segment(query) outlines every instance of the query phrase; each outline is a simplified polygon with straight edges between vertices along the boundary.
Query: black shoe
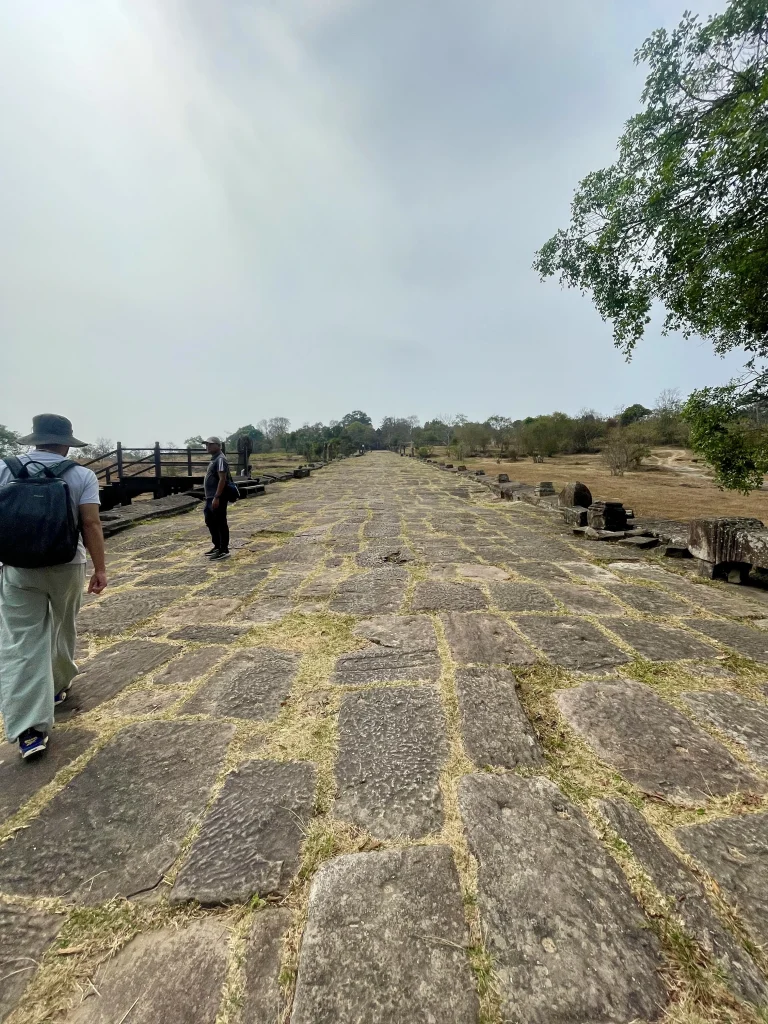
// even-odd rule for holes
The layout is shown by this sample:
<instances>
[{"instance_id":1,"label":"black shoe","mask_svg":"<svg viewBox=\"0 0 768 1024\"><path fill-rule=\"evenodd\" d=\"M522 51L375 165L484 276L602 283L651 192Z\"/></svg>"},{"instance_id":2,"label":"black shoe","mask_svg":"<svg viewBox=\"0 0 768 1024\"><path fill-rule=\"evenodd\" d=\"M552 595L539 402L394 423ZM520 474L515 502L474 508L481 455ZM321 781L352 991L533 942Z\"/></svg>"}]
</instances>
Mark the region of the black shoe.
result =
<instances>
[{"instance_id":1,"label":"black shoe","mask_svg":"<svg viewBox=\"0 0 768 1024\"><path fill-rule=\"evenodd\" d=\"M33 758L42 754L46 751L48 745L49 739L48 735L37 731L37 730L30 728L20 735L18 741L20 754L23 759Z\"/></svg>"},{"instance_id":2,"label":"black shoe","mask_svg":"<svg viewBox=\"0 0 768 1024\"><path fill-rule=\"evenodd\" d=\"M217 553L211 556L210 561L225 559L231 557L231 553L228 551L218 551Z\"/></svg>"},{"instance_id":3,"label":"black shoe","mask_svg":"<svg viewBox=\"0 0 768 1024\"><path fill-rule=\"evenodd\" d=\"M216 556L219 552L219 548L214 547L204 553L205 557L210 558Z\"/></svg>"}]
</instances>

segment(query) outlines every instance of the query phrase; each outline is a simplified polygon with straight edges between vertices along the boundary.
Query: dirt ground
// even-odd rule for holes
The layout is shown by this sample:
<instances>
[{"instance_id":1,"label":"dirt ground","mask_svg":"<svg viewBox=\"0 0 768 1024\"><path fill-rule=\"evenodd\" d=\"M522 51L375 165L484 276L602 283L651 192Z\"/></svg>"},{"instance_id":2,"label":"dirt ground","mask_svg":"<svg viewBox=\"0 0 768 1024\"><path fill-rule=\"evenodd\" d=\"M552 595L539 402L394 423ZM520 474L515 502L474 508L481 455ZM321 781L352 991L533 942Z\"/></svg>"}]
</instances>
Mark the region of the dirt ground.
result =
<instances>
[{"instance_id":1,"label":"dirt ground","mask_svg":"<svg viewBox=\"0 0 768 1024\"><path fill-rule=\"evenodd\" d=\"M470 470L481 468L489 475L504 472L513 480L534 484L550 480L558 490L569 481L579 480L589 487L595 499L619 500L640 516L685 520L701 516L755 516L768 524L768 490L764 488L747 496L718 489L712 479L710 471L700 463L695 462L692 453L683 449L657 448L638 471L628 473L621 477L612 477L597 455L568 455L546 458L543 464L533 463L530 459L513 462L492 458L470 458L464 461Z\"/></svg>"}]
</instances>

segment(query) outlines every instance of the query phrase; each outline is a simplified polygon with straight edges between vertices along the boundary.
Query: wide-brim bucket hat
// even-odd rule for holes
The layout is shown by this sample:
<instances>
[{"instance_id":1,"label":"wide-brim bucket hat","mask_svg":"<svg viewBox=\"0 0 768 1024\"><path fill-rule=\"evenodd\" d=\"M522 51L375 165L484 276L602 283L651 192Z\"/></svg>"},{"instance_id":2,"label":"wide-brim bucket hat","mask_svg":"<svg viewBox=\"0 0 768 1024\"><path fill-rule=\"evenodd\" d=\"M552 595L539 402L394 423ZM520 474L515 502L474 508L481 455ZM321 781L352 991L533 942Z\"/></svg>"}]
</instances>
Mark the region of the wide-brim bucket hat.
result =
<instances>
[{"instance_id":1,"label":"wide-brim bucket hat","mask_svg":"<svg viewBox=\"0 0 768 1024\"><path fill-rule=\"evenodd\" d=\"M73 447L85 447L86 443L73 436L71 421L66 417L54 414L41 414L33 417L33 428L31 433L19 439L21 444L52 444Z\"/></svg>"}]
</instances>

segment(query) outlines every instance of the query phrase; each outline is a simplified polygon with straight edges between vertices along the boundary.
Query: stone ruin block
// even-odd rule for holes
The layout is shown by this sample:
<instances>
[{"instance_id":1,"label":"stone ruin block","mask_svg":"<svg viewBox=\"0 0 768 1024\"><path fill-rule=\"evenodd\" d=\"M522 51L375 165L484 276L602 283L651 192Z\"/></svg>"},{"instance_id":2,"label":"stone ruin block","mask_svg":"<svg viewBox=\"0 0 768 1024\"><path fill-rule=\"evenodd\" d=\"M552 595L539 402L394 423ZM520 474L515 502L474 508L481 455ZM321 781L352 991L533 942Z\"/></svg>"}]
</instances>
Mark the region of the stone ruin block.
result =
<instances>
[{"instance_id":1,"label":"stone ruin block","mask_svg":"<svg viewBox=\"0 0 768 1024\"><path fill-rule=\"evenodd\" d=\"M467 469L466 465L460 465L456 468L458 472L465 472L468 470Z\"/></svg>"},{"instance_id":2,"label":"stone ruin block","mask_svg":"<svg viewBox=\"0 0 768 1024\"><path fill-rule=\"evenodd\" d=\"M716 518L692 520L689 525L688 544L689 551L698 561L699 574L711 579L720 578L735 583L745 582L752 565L768 569L768 532L761 520L754 518L720 517Z\"/></svg>"},{"instance_id":3,"label":"stone ruin block","mask_svg":"<svg viewBox=\"0 0 768 1024\"><path fill-rule=\"evenodd\" d=\"M559 507L579 507L587 509L592 505L593 501L591 492L587 486L580 482L576 481L566 484L559 493L558 498Z\"/></svg>"},{"instance_id":4,"label":"stone ruin block","mask_svg":"<svg viewBox=\"0 0 768 1024\"><path fill-rule=\"evenodd\" d=\"M563 518L566 524L578 527L586 527L588 514L586 507L574 506L572 507L561 507L559 511Z\"/></svg>"},{"instance_id":5,"label":"stone ruin block","mask_svg":"<svg viewBox=\"0 0 768 1024\"><path fill-rule=\"evenodd\" d=\"M485 475L485 471L481 469L477 469L479 470L475 470L475 475L478 476L483 476Z\"/></svg>"},{"instance_id":6,"label":"stone ruin block","mask_svg":"<svg viewBox=\"0 0 768 1024\"><path fill-rule=\"evenodd\" d=\"M556 493L552 481L542 481L535 487L534 492L537 497L554 495Z\"/></svg>"},{"instance_id":7,"label":"stone ruin block","mask_svg":"<svg viewBox=\"0 0 768 1024\"><path fill-rule=\"evenodd\" d=\"M440 465L442 465L447 469L453 469L454 467L453 463L444 463Z\"/></svg>"},{"instance_id":8,"label":"stone ruin block","mask_svg":"<svg viewBox=\"0 0 768 1024\"><path fill-rule=\"evenodd\" d=\"M499 483L509 483L509 478L508 474L504 473L499 473L497 479Z\"/></svg>"},{"instance_id":9,"label":"stone ruin block","mask_svg":"<svg viewBox=\"0 0 768 1024\"><path fill-rule=\"evenodd\" d=\"M593 503L588 507L587 524L594 530L615 532L627 530L627 514L621 502L609 501L598 501Z\"/></svg>"}]
</instances>

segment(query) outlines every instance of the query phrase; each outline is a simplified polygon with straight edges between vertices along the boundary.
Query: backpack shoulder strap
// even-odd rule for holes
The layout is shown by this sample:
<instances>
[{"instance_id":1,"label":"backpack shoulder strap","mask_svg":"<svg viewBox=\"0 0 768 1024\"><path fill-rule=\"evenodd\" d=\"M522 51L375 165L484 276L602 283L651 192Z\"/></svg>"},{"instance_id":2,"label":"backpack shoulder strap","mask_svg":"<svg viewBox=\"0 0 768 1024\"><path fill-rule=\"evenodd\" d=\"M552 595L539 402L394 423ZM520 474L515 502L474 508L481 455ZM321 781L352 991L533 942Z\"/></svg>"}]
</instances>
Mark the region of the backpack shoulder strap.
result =
<instances>
[{"instance_id":1,"label":"backpack shoulder strap","mask_svg":"<svg viewBox=\"0 0 768 1024\"><path fill-rule=\"evenodd\" d=\"M77 464L71 460L65 459L60 462L45 467L51 475L56 478L60 477L71 468Z\"/></svg>"},{"instance_id":2,"label":"backpack shoulder strap","mask_svg":"<svg viewBox=\"0 0 768 1024\"><path fill-rule=\"evenodd\" d=\"M28 476L28 471L25 464L21 462L21 460L14 456L5 456L2 461L5 463L14 479L24 478Z\"/></svg>"}]
</instances>

